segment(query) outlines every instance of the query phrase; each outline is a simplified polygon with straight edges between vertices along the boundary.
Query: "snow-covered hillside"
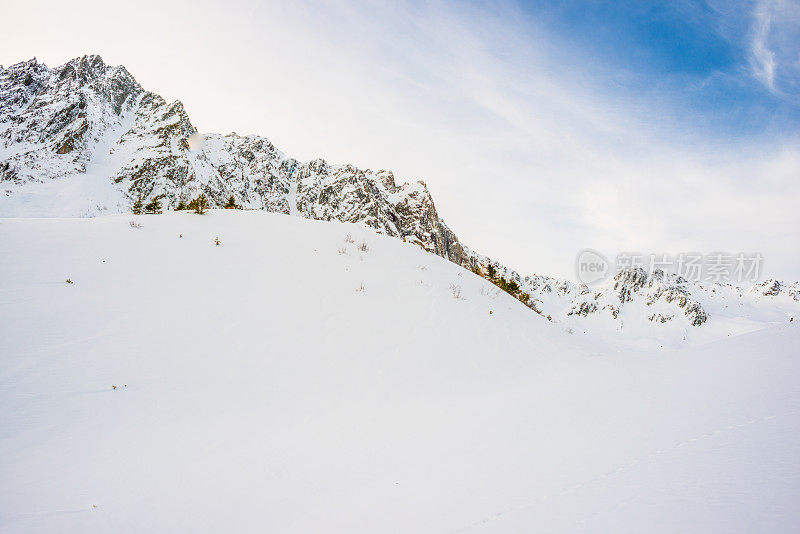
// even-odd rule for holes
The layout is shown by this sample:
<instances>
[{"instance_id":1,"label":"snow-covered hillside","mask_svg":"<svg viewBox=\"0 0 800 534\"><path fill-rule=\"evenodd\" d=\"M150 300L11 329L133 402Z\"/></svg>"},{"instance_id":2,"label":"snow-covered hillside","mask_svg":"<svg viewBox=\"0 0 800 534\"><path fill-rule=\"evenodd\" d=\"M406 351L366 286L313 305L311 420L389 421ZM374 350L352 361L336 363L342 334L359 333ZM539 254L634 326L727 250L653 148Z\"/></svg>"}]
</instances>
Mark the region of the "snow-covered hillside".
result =
<instances>
[{"instance_id":1,"label":"snow-covered hillside","mask_svg":"<svg viewBox=\"0 0 800 534\"><path fill-rule=\"evenodd\" d=\"M213 211L203 216L183 212L137 217L138 229L129 215L81 219L3 219L0 228L0 532L34 532L528 532L791 532L800 524L800 329L797 321L677 351L627 349L548 321L482 278L415 245L379 235L362 225L314 221L259 211Z\"/></svg>"},{"instance_id":2,"label":"snow-covered hillside","mask_svg":"<svg viewBox=\"0 0 800 534\"><path fill-rule=\"evenodd\" d=\"M424 182L397 183L391 171L362 169L352 165L333 165L321 159L303 163L285 155L264 137L197 133L180 101L170 102L142 88L123 66L107 66L97 54L76 58L54 69L32 59L0 70L0 217L80 217L129 212L135 199L161 198L168 211L204 192L213 206L222 206L230 196L243 208L290 214L317 220L363 223L375 232L398 238L480 273L490 264L531 298L525 302L534 310L561 326L636 342L645 338L658 346L713 339L784 323L800 316L800 284L775 281L746 290L724 285L705 285L658 273L623 272L604 286L592 288L542 275L524 276L465 246L440 216Z\"/></svg>"}]
</instances>

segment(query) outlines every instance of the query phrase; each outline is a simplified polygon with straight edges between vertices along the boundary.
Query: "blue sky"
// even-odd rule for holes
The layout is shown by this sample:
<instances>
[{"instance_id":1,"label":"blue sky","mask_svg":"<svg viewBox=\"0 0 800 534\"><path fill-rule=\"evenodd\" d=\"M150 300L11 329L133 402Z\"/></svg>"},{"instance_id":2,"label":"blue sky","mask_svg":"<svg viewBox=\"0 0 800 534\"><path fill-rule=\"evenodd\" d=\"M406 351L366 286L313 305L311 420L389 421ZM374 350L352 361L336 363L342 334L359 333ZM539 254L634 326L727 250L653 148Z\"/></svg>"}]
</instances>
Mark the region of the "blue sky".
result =
<instances>
[{"instance_id":1,"label":"blue sky","mask_svg":"<svg viewBox=\"0 0 800 534\"><path fill-rule=\"evenodd\" d=\"M323 157L330 162L393 170L399 181L423 179L432 191L438 212L466 244L523 272L573 277L575 253L589 247L606 253L757 252L764 254L766 275L800 280L800 179L800 0L707 1L703 2L520 1L229 0L140 0L133 2L31 0L7 3L0 9L9 23L0 34L0 64L6 65L35 56L52 67L86 53L99 53L108 63L125 65L143 86L171 100L181 99L199 132L258 134L269 138L280 150L301 160Z\"/></svg>"},{"instance_id":2,"label":"blue sky","mask_svg":"<svg viewBox=\"0 0 800 534\"><path fill-rule=\"evenodd\" d=\"M743 137L797 130L800 126L800 35L797 31L800 16L796 5L780 2L648 2L580 1L566 0L561 2L525 1L517 5L529 18L529 23L545 28L577 53L593 60L610 78L607 83L619 83L622 90L637 92L659 87L677 108L684 108L698 115L694 120L717 135ZM751 65L756 14L760 10L769 11L772 40L777 47L771 51L780 57L774 89L754 76Z\"/></svg>"}]
</instances>

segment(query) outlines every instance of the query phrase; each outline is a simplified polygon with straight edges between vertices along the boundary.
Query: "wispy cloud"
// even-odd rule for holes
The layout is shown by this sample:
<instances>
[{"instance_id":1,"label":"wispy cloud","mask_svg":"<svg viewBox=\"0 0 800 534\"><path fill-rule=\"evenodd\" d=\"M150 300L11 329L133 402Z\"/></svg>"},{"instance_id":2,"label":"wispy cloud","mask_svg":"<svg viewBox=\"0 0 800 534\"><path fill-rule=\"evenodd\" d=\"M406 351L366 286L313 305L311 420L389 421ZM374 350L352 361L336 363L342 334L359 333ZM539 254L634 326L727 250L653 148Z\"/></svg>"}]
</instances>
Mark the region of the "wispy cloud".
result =
<instances>
[{"instance_id":1,"label":"wispy cloud","mask_svg":"<svg viewBox=\"0 0 800 534\"><path fill-rule=\"evenodd\" d=\"M755 5L752 12L752 25L750 31L749 54L751 75L775 95L791 101L796 105L800 105L800 42L800 2L793 0L759 0Z\"/></svg>"},{"instance_id":2,"label":"wispy cloud","mask_svg":"<svg viewBox=\"0 0 800 534\"><path fill-rule=\"evenodd\" d=\"M775 81L775 76L776 64L775 53L768 48L767 41L770 31L772 14L771 11L771 1L768 0L759 2L754 11L754 15L753 34L751 44L751 65L753 76L772 91L776 92Z\"/></svg>"}]
</instances>

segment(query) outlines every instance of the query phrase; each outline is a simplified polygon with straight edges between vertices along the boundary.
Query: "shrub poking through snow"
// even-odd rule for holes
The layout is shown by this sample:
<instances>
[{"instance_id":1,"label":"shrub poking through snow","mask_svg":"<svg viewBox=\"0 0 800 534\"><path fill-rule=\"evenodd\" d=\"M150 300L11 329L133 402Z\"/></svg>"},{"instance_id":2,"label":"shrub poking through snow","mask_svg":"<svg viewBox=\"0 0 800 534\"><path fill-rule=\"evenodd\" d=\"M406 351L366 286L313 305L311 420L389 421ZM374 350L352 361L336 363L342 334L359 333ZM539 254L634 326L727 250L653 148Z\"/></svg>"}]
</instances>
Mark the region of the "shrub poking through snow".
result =
<instances>
[{"instance_id":1,"label":"shrub poking through snow","mask_svg":"<svg viewBox=\"0 0 800 534\"><path fill-rule=\"evenodd\" d=\"M354 243L354 238L353 240L352 234L349 233L345 235L344 241L347 243Z\"/></svg>"},{"instance_id":2,"label":"shrub poking through snow","mask_svg":"<svg viewBox=\"0 0 800 534\"><path fill-rule=\"evenodd\" d=\"M196 199L194 199L189 203L188 208L193 210L197 214L203 214L208 207L208 200L205 194L201 193Z\"/></svg>"},{"instance_id":3,"label":"shrub poking through snow","mask_svg":"<svg viewBox=\"0 0 800 534\"><path fill-rule=\"evenodd\" d=\"M462 295L462 290L460 286L455 284L451 283L449 287L454 298L458 300L464 300L463 296Z\"/></svg>"},{"instance_id":4,"label":"shrub poking through snow","mask_svg":"<svg viewBox=\"0 0 800 534\"><path fill-rule=\"evenodd\" d=\"M134 202L134 203L132 207L132 213L136 215L138 215L142 214L143 210L143 200L141 196Z\"/></svg>"},{"instance_id":5,"label":"shrub poking through snow","mask_svg":"<svg viewBox=\"0 0 800 534\"><path fill-rule=\"evenodd\" d=\"M496 277L497 271L495 267L491 264L488 264L486 270L488 279L492 281L494 281Z\"/></svg>"},{"instance_id":6,"label":"shrub poking through snow","mask_svg":"<svg viewBox=\"0 0 800 534\"><path fill-rule=\"evenodd\" d=\"M214 242L216 246L218 246L222 243L221 242L218 236L216 236Z\"/></svg>"},{"instance_id":7,"label":"shrub poking through snow","mask_svg":"<svg viewBox=\"0 0 800 534\"><path fill-rule=\"evenodd\" d=\"M540 313L535 307L531 299L530 293L522 292L519 283L515 280L511 278L506 279L504 276L497 277L497 269L491 264L487 264L485 270L485 275L480 266L476 266L471 269L474 273L486 278L496 286L505 292L516 298L524 304L529 307Z\"/></svg>"},{"instance_id":8,"label":"shrub poking through snow","mask_svg":"<svg viewBox=\"0 0 800 534\"><path fill-rule=\"evenodd\" d=\"M224 206L225 209L241 209L243 208L236 203L234 195L231 195L228 200Z\"/></svg>"},{"instance_id":9,"label":"shrub poking through snow","mask_svg":"<svg viewBox=\"0 0 800 534\"><path fill-rule=\"evenodd\" d=\"M145 205L145 212L151 214L157 214L161 213L162 206L161 202L157 196Z\"/></svg>"},{"instance_id":10,"label":"shrub poking through snow","mask_svg":"<svg viewBox=\"0 0 800 534\"><path fill-rule=\"evenodd\" d=\"M341 255L346 255L347 253L347 248L344 246L343 246L338 249L338 254Z\"/></svg>"},{"instance_id":11,"label":"shrub poking through snow","mask_svg":"<svg viewBox=\"0 0 800 534\"><path fill-rule=\"evenodd\" d=\"M74 284L74 282L69 278L67 278L66 281L67 284Z\"/></svg>"},{"instance_id":12,"label":"shrub poking through snow","mask_svg":"<svg viewBox=\"0 0 800 534\"><path fill-rule=\"evenodd\" d=\"M515 298L534 311L541 315L542 312L536 308L535 300L531 300L531 295L522 291L517 281L512 278L507 278L504 276L497 277L497 268L490 263L486 265L485 270L479 265L472 266L470 270L477 275L487 279L496 286ZM481 287L481 295L488 294ZM495 298L498 294L490 295L491 298Z\"/></svg>"},{"instance_id":13,"label":"shrub poking through snow","mask_svg":"<svg viewBox=\"0 0 800 534\"><path fill-rule=\"evenodd\" d=\"M489 288L481 287L481 295L484 295L492 299L496 299L499 294L499 290L496 288Z\"/></svg>"},{"instance_id":14,"label":"shrub poking through snow","mask_svg":"<svg viewBox=\"0 0 800 534\"><path fill-rule=\"evenodd\" d=\"M358 246L357 249L363 252L367 252L369 251L369 247L366 241L362 241Z\"/></svg>"},{"instance_id":15,"label":"shrub poking through snow","mask_svg":"<svg viewBox=\"0 0 800 534\"><path fill-rule=\"evenodd\" d=\"M133 219L132 218L129 222L129 225L131 228L138 229L142 228L142 225L135 220Z\"/></svg>"},{"instance_id":16,"label":"shrub poking through snow","mask_svg":"<svg viewBox=\"0 0 800 534\"><path fill-rule=\"evenodd\" d=\"M500 277L496 282L496 284L499 288L513 296L516 296L519 291L519 286L517 282L511 279L508 280L504 277Z\"/></svg>"},{"instance_id":17,"label":"shrub poking through snow","mask_svg":"<svg viewBox=\"0 0 800 534\"><path fill-rule=\"evenodd\" d=\"M356 292L364 292L365 290L365 286L363 282L361 282L361 283L357 289L356 288Z\"/></svg>"}]
</instances>

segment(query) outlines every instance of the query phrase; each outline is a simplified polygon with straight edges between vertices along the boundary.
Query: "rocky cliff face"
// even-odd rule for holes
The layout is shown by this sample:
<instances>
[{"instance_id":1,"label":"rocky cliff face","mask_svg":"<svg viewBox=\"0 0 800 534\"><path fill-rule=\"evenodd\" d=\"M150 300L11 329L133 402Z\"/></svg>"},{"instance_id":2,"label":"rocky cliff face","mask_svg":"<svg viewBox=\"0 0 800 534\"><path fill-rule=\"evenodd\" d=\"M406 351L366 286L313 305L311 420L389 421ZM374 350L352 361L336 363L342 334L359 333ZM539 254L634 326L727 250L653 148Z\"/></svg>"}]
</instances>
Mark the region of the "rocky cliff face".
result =
<instances>
[{"instance_id":1,"label":"rocky cliff face","mask_svg":"<svg viewBox=\"0 0 800 534\"><path fill-rule=\"evenodd\" d=\"M93 150L102 139L110 134L144 92L123 67L107 67L98 56L86 56L51 70L34 59L0 71L0 141L4 150L1 179L5 184L56 179L86 171L86 163L95 157L103 157Z\"/></svg>"},{"instance_id":2,"label":"rocky cliff face","mask_svg":"<svg viewBox=\"0 0 800 534\"><path fill-rule=\"evenodd\" d=\"M106 65L100 57L90 54L52 69L32 59L0 70L0 216L21 212L2 208L23 197L31 204L41 203L35 184L60 186L90 176L79 200L90 206L73 213L65 208L65 189L54 189L51 216L89 215L129 211L134 200L160 197L166 210L205 192L212 207L221 207L231 195L246 209L259 209L316 219L363 223L378 232L419 245L426 250L471 269L494 265L499 275L515 281L530 297L528 306L551 320L562 321L599 317L621 326L629 309L655 324L704 325L708 320L709 295L724 293L732 300L745 298L741 291L725 288L710 288L656 271L652 275L638 269L621 273L605 285L594 289L541 275L523 276L461 244L455 233L442 221L424 182L398 184L390 171L362 169L349 165L333 165L321 159L303 163L284 155L266 137L210 134L199 135L180 101L169 103L157 95L142 88L124 67ZM800 301L800 288L771 280L751 289L746 296Z\"/></svg>"},{"instance_id":3,"label":"rocky cliff face","mask_svg":"<svg viewBox=\"0 0 800 534\"><path fill-rule=\"evenodd\" d=\"M123 67L108 67L99 56L83 56L53 70L33 60L11 66L0 73L0 142L3 146L0 182L6 196L15 195L15 185L61 179L86 172L88 164L96 163L121 192L120 206L130 205L138 198L162 197L167 210L204 192L209 198L212 207L221 207L232 194L243 207L298 215L309 218L363 223L380 232L419 244L427 250L461 264L465 257L455 235L440 219L425 183L397 184L391 171L361 170L351 165L332 165L320 159L301 163L282 154L265 137L209 134L199 137L180 101L168 103L158 95L144 90Z\"/></svg>"}]
</instances>

